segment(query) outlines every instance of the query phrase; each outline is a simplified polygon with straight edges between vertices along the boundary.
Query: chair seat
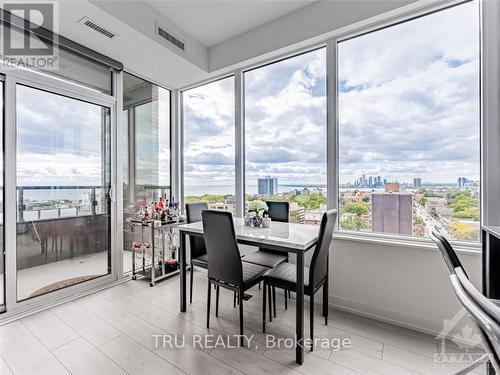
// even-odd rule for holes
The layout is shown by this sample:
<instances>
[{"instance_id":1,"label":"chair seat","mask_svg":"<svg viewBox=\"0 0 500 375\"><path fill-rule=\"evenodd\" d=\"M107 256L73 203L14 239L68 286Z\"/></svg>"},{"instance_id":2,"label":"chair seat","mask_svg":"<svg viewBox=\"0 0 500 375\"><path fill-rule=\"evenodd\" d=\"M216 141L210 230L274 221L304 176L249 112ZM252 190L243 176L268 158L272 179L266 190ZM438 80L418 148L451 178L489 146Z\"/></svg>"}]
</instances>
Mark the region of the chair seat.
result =
<instances>
[{"instance_id":1,"label":"chair seat","mask_svg":"<svg viewBox=\"0 0 500 375\"><path fill-rule=\"evenodd\" d=\"M296 271L296 265L289 263L281 263L276 267L268 271L264 276L265 282L271 285L275 285L281 288L293 291L296 291L297 280ZM304 291L306 294L310 294L309 285L309 268L305 267L304 270Z\"/></svg>"},{"instance_id":2,"label":"chair seat","mask_svg":"<svg viewBox=\"0 0 500 375\"><path fill-rule=\"evenodd\" d=\"M208 259L207 254L205 254L192 259L191 258L191 263L196 266L202 268L207 269L208 265Z\"/></svg>"},{"instance_id":3,"label":"chair seat","mask_svg":"<svg viewBox=\"0 0 500 375\"><path fill-rule=\"evenodd\" d=\"M287 255L276 254L267 252L263 250L261 250L245 255L242 259L243 262L251 263L263 266L270 268L273 268L284 262L286 262L288 259Z\"/></svg>"},{"instance_id":4,"label":"chair seat","mask_svg":"<svg viewBox=\"0 0 500 375\"><path fill-rule=\"evenodd\" d=\"M243 280L243 285L245 290L255 285L260 281L262 276L269 270L269 268L259 265L251 263L242 262Z\"/></svg>"}]
</instances>

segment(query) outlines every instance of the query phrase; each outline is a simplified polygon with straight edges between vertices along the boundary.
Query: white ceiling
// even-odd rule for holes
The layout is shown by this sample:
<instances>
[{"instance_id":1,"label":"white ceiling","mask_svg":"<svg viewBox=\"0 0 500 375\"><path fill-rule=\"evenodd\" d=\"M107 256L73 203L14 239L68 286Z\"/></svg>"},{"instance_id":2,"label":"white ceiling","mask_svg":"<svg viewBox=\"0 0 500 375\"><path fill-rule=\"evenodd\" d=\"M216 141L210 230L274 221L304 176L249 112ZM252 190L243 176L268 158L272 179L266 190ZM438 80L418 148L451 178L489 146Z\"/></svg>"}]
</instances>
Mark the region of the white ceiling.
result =
<instances>
[{"instance_id":1,"label":"white ceiling","mask_svg":"<svg viewBox=\"0 0 500 375\"><path fill-rule=\"evenodd\" d=\"M317 0L234 0L230 1L196 0L185 1L173 0L166 1L152 0L145 0L145 2L154 7L157 11L187 32L194 38L207 47L215 45L288 14L315 2Z\"/></svg>"}]
</instances>

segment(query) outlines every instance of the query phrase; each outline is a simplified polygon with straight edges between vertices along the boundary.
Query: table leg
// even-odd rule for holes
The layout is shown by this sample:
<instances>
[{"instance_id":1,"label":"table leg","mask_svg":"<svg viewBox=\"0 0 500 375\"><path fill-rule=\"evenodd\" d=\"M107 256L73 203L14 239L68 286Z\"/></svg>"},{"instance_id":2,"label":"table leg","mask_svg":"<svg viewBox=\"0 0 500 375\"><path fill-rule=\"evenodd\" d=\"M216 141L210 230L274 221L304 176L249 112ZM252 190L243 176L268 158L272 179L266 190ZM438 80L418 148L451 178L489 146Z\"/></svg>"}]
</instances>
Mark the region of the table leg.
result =
<instances>
[{"instance_id":1,"label":"table leg","mask_svg":"<svg viewBox=\"0 0 500 375\"><path fill-rule=\"evenodd\" d=\"M186 309L186 239L187 235L183 232L180 232L180 239L179 237L180 243L179 253L180 273L180 311L185 313Z\"/></svg>"},{"instance_id":2,"label":"table leg","mask_svg":"<svg viewBox=\"0 0 500 375\"><path fill-rule=\"evenodd\" d=\"M296 271L297 279L296 302L296 338L297 342L296 349L296 363L302 366L304 359L304 351L303 347L304 335L304 259L304 255L301 251L297 253L296 261L297 273Z\"/></svg>"}]
</instances>

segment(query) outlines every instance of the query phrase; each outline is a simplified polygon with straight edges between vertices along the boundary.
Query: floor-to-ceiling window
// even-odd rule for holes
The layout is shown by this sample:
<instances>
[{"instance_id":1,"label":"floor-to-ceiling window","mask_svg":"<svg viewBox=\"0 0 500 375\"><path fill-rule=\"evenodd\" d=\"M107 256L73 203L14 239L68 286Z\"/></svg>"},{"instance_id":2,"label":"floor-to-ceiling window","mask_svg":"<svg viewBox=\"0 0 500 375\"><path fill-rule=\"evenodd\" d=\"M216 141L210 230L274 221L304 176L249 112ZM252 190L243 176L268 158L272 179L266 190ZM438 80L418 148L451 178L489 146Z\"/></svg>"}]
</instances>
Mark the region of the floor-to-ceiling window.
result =
<instances>
[{"instance_id":1,"label":"floor-to-ceiling window","mask_svg":"<svg viewBox=\"0 0 500 375\"><path fill-rule=\"evenodd\" d=\"M128 73L123 73L123 80L123 157L123 179L124 243L123 270L127 272L132 270L132 249L133 235L130 229L130 219L137 216L147 205L162 199L168 205L170 198L170 91Z\"/></svg>"},{"instance_id":2,"label":"floor-to-ceiling window","mask_svg":"<svg viewBox=\"0 0 500 375\"><path fill-rule=\"evenodd\" d=\"M257 199L288 201L290 205L290 221L294 222L316 224L321 221L321 217L327 206L326 171L326 48L316 50L248 71L244 73L245 95L245 202Z\"/></svg>"},{"instance_id":3,"label":"floor-to-ceiling window","mask_svg":"<svg viewBox=\"0 0 500 375\"><path fill-rule=\"evenodd\" d=\"M234 109L234 77L228 77L183 92L184 156L184 203L203 201L208 203L210 208L235 212L235 132Z\"/></svg>"},{"instance_id":4,"label":"floor-to-ceiling window","mask_svg":"<svg viewBox=\"0 0 500 375\"><path fill-rule=\"evenodd\" d=\"M340 229L395 234L420 237L427 236L431 228L436 227L451 240L479 241L480 176L479 19L477 2L473 1L346 40L338 43L339 136L340 156Z\"/></svg>"},{"instance_id":5,"label":"floor-to-ceiling window","mask_svg":"<svg viewBox=\"0 0 500 375\"><path fill-rule=\"evenodd\" d=\"M18 84L16 90L17 153L16 158L17 184L17 301L25 300L110 273L111 230L110 225L110 202L108 192L111 186L110 173L110 109L102 106Z\"/></svg>"}]
</instances>

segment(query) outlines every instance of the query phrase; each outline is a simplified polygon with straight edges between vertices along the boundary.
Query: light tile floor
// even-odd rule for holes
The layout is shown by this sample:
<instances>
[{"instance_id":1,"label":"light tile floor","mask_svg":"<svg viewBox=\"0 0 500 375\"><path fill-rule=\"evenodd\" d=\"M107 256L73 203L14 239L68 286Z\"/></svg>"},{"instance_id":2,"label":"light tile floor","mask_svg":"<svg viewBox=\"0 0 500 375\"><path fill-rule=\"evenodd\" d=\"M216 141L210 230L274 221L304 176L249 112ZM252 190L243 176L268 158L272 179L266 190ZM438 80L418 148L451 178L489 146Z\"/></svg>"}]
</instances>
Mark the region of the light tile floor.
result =
<instances>
[{"instance_id":1,"label":"light tile floor","mask_svg":"<svg viewBox=\"0 0 500 375\"><path fill-rule=\"evenodd\" d=\"M290 374L316 375L323 374L341 375L368 374L453 374L457 368L437 366L433 355L439 352L438 342L431 336L334 310L330 310L329 325L324 326L320 308L316 308L315 336L321 338L351 339L351 349L316 348L313 353L307 352L302 367L295 364L294 349L266 347L266 336L261 333L261 291L256 287L249 292L254 296L245 304L245 334L254 336L250 348L235 348L219 346L215 348L200 347L195 335L219 335L225 339L227 334L238 334L238 309L234 309L232 293L222 289L219 317L214 317L215 309L213 304L210 330L206 330L206 274L199 270L195 275L193 304L189 305L186 313L179 313L179 281L177 277L163 281L151 288L145 280L130 281L83 298L56 307L0 327L0 374L31 375L80 374L84 375L113 374L204 374ZM267 324L267 333L280 338L293 337L295 312L293 297L288 310L284 310L283 294L278 292L278 316ZM183 336L183 347L174 349L157 347L154 334ZM473 373L484 374L484 368ZM231 338L230 342L236 345L236 340Z\"/></svg>"}]
</instances>

